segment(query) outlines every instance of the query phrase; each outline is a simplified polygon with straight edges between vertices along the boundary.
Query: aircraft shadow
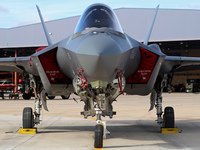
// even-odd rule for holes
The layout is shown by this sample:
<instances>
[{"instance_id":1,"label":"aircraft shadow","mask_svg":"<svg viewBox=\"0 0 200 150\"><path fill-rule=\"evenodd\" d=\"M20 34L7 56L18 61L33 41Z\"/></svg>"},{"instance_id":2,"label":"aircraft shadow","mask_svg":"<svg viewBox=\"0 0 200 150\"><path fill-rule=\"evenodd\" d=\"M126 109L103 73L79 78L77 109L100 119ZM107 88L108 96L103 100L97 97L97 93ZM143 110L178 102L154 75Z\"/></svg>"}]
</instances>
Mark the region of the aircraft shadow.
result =
<instances>
[{"instance_id":1,"label":"aircraft shadow","mask_svg":"<svg viewBox=\"0 0 200 150\"><path fill-rule=\"evenodd\" d=\"M39 134L46 133L56 133L67 132L65 133L70 132L85 132L89 131L93 132L95 128L94 126L49 126L51 127L46 127L40 128L40 131L38 132Z\"/></svg>"},{"instance_id":2,"label":"aircraft shadow","mask_svg":"<svg viewBox=\"0 0 200 150\"><path fill-rule=\"evenodd\" d=\"M145 120L128 120L122 121L118 120L116 121L107 121L107 128L110 132L111 134L107 136L107 137L106 141L115 140L120 139L122 140L127 139L127 140L132 142L134 144L121 144L117 143L113 145L104 145L104 148L116 149L117 148L131 148L145 146L151 147L152 146L156 147L160 147L168 149L179 149L190 148L194 149L199 148L199 142L195 142L192 138L191 140L193 134L195 134L194 139L197 135L199 140L200 136L200 132L198 130L200 126L199 122L195 123L191 122L187 123L184 122L186 121L177 121L176 124L177 125L179 130L183 130L183 132L178 134L161 134L160 131L160 126L155 123L157 122ZM43 131L39 131L39 134L49 133L70 132L82 132L83 135L84 133L89 131L89 132L93 133L95 128L93 125L88 126L84 125L85 126L50 126L41 128L42 130ZM191 135L188 138L187 135ZM190 140L190 142L187 141Z\"/></svg>"},{"instance_id":3,"label":"aircraft shadow","mask_svg":"<svg viewBox=\"0 0 200 150\"><path fill-rule=\"evenodd\" d=\"M109 123L107 128L111 133L111 134L108 139L123 139L132 140L134 144L132 146L131 144L125 145L121 145L104 146L104 148L115 148L130 147L135 148L133 147L138 147L145 146L149 147L153 146L160 147L168 149L185 149L183 148L198 149L199 147L199 142L195 138L200 138L199 129L200 125L200 121L198 122L188 121L176 121L176 125L178 128L180 132L179 134L161 134L160 131L160 126L156 124L156 122L144 120L139 120L135 121L129 121L119 122L123 125L114 125L111 123L113 122ZM148 141L153 141L149 143ZM143 143L140 141L144 141ZM124 123L125 125L122 124Z\"/></svg>"}]
</instances>

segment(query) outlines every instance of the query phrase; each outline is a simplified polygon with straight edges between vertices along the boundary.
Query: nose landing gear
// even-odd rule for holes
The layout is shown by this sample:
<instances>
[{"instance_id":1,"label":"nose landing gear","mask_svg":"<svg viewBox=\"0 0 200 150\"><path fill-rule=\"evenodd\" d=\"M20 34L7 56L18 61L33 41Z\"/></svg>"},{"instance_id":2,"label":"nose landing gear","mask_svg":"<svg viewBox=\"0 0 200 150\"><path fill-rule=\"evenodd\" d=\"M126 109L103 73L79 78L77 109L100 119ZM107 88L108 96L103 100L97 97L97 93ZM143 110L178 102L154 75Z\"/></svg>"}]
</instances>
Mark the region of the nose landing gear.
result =
<instances>
[{"instance_id":1,"label":"nose landing gear","mask_svg":"<svg viewBox=\"0 0 200 150\"><path fill-rule=\"evenodd\" d=\"M103 146L103 125L101 124L97 124L95 127L95 132L94 147L97 148L102 148Z\"/></svg>"},{"instance_id":2,"label":"nose landing gear","mask_svg":"<svg viewBox=\"0 0 200 150\"><path fill-rule=\"evenodd\" d=\"M106 121L102 121L101 118L102 112L99 108L95 108L96 113L97 117L97 121L96 119L97 125L95 127L95 132L94 147L97 148L102 148L103 146L103 138L106 138L106 135L111 133L106 129Z\"/></svg>"}]
</instances>

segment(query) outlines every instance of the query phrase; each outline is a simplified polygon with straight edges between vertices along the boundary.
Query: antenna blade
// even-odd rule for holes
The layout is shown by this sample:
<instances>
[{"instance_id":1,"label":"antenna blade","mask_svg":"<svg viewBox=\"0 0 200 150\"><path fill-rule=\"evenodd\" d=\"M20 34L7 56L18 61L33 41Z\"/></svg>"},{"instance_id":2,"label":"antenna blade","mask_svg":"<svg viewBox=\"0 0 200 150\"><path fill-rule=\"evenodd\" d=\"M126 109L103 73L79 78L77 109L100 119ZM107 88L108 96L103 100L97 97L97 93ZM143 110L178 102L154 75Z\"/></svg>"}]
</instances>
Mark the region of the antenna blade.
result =
<instances>
[{"instance_id":1,"label":"antenna blade","mask_svg":"<svg viewBox=\"0 0 200 150\"><path fill-rule=\"evenodd\" d=\"M36 5L39 16L43 27L43 29L45 33L47 41L49 46L52 45L52 42L46 27L42 16L40 10L38 6Z\"/></svg>"},{"instance_id":2,"label":"antenna blade","mask_svg":"<svg viewBox=\"0 0 200 150\"><path fill-rule=\"evenodd\" d=\"M150 27L146 38L144 42L145 45L147 45L149 41L149 39L151 35L152 30L154 25L154 23L156 19L157 13L159 9L159 4L156 8L156 9L152 22Z\"/></svg>"}]
</instances>

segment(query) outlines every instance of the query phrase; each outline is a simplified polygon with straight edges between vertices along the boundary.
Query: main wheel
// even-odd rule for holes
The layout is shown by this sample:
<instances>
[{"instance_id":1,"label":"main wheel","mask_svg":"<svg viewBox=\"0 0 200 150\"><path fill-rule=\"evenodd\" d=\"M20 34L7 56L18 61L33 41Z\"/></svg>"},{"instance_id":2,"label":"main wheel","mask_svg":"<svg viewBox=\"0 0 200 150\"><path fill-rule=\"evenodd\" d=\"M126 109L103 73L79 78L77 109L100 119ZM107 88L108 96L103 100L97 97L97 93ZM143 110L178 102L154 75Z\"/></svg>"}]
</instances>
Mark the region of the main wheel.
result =
<instances>
[{"instance_id":1,"label":"main wheel","mask_svg":"<svg viewBox=\"0 0 200 150\"><path fill-rule=\"evenodd\" d=\"M66 95L61 95L62 99L69 99L70 95L70 94Z\"/></svg>"},{"instance_id":2,"label":"main wheel","mask_svg":"<svg viewBox=\"0 0 200 150\"><path fill-rule=\"evenodd\" d=\"M174 109L171 107L166 107L164 111L163 120L164 129L165 128L174 128Z\"/></svg>"},{"instance_id":3,"label":"main wheel","mask_svg":"<svg viewBox=\"0 0 200 150\"><path fill-rule=\"evenodd\" d=\"M31 99L31 95L29 94L23 93L22 97L23 97L24 100L30 100Z\"/></svg>"},{"instance_id":4,"label":"main wheel","mask_svg":"<svg viewBox=\"0 0 200 150\"><path fill-rule=\"evenodd\" d=\"M23 110L23 128L26 128L24 129L29 128L33 128L34 126L34 121L33 112L31 107L25 107Z\"/></svg>"},{"instance_id":5,"label":"main wheel","mask_svg":"<svg viewBox=\"0 0 200 150\"><path fill-rule=\"evenodd\" d=\"M97 148L102 148L103 146L103 126L101 124L97 124L95 127L95 136L94 147Z\"/></svg>"}]
</instances>

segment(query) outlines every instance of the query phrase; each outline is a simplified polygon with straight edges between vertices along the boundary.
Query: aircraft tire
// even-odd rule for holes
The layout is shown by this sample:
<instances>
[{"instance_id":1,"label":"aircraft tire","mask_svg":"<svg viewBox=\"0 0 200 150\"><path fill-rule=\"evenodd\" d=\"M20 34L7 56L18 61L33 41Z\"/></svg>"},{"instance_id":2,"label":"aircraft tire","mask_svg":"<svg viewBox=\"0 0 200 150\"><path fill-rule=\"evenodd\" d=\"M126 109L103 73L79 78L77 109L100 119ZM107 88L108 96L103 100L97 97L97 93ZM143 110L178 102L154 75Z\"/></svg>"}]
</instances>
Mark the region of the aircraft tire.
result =
<instances>
[{"instance_id":1,"label":"aircraft tire","mask_svg":"<svg viewBox=\"0 0 200 150\"><path fill-rule=\"evenodd\" d=\"M49 100L50 99L54 99L56 97L54 96L47 96Z\"/></svg>"},{"instance_id":2,"label":"aircraft tire","mask_svg":"<svg viewBox=\"0 0 200 150\"><path fill-rule=\"evenodd\" d=\"M95 136L94 147L97 148L102 148L103 146L103 126L101 124L97 124L95 127Z\"/></svg>"},{"instance_id":3,"label":"aircraft tire","mask_svg":"<svg viewBox=\"0 0 200 150\"><path fill-rule=\"evenodd\" d=\"M34 122L33 111L31 107L25 107L23 110L23 127L24 129L29 128L33 128L34 126Z\"/></svg>"},{"instance_id":4,"label":"aircraft tire","mask_svg":"<svg viewBox=\"0 0 200 150\"><path fill-rule=\"evenodd\" d=\"M70 95L70 94L66 95L61 95L62 99L69 99Z\"/></svg>"},{"instance_id":5,"label":"aircraft tire","mask_svg":"<svg viewBox=\"0 0 200 150\"><path fill-rule=\"evenodd\" d=\"M164 128L174 128L174 121L175 123L174 118L174 109L171 107L166 107L164 111L163 120Z\"/></svg>"},{"instance_id":6,"label":"aircraft tire","mask_svg":"<svg viewBox=\"0 0 200 150\"><path fill-rule=\"evenodd\" d=\"M23 97L24 100L30 100L31 99L31 95L29 94L23 93L22 97Z\"/></svg>"}]
</instances>

